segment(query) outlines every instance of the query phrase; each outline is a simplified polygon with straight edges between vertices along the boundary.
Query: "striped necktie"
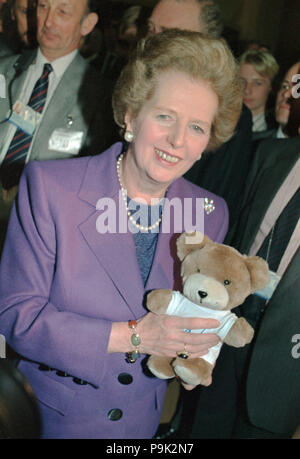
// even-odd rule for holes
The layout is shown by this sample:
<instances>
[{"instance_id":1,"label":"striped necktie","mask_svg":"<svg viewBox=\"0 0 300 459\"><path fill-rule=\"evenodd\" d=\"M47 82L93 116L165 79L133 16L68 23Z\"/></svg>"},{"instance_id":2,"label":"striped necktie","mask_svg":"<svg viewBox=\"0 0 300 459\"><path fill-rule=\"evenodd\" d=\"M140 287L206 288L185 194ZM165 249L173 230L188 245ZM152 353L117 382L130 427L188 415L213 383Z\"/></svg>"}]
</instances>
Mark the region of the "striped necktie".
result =
<instances>
[{"instance_id":1,"label":"striped necktie","mask_svg":"<svg viewBox=\"0 0 300 459\"><path fill-rule=\"evenodd\" d=\"M1 166L1 176L4 188L9 188L17 184L25 163L27 154L32 141L33 135L28 134L18 127L7 151L6 155ZM39 113L42 113L46 102L48 87L48 77L52 70L53 70L51 64L47 63L44 66L42 75L37 81L34 87L29 100L28 105L29 106Z\"/></svg>"}]
</instances>

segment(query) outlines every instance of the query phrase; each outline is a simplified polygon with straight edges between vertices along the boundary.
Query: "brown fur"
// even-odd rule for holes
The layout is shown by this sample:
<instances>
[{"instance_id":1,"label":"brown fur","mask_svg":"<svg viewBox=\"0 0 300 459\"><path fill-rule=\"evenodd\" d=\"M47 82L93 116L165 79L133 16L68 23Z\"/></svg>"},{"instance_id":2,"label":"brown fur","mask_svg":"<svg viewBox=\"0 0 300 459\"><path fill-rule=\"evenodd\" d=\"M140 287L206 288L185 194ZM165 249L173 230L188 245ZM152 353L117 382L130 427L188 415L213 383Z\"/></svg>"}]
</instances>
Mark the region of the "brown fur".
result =
<instances>
[{"instance_id":1,"label":"brown fur","mask_svg":"<svg viewBox=\"0 0 300 459\"><path fill-rule=\"evenodd\" d=\"M181 274L184 284L191 275L191 290L184 290L201 302L197 290L200 281L195 274L200 273L205 279L205 286L209 282L207 299L215 293L218 285L226 302L220 306L225 310L230 310L242 304L247 296L257 290L261 289L267 284L269 276L267 263L259 257L246 257L230 246L215 243L205 236L194 233L183 233L177 240L177 248L178 256L182 263L181 268ZM212 366L201 358L184 360L179 358L174 359L152 356L149 360L148 365L151 371L160 378L167 378L177 375L188 384L208 384L211 378ZM223 341L229 345L236 347L243 347L252 340L254 331L244 318L238 318ZM165 314L172 295L172 290L157 290L150 293L148 297L147 306L149 310L158 314Z\"/></svg>"},{"instance_id":2,"label":"brown fur","mask_svg":"<svg viewBox=\"0 0 300 459\"><path fill-rule=\"evenodd\" d=\"M160 290L155 290L149 293L147 297L147 306L149 310L154 312L158 314L164 314L165 311L172 298L172 290L162 289Z\"/></svg>"},{"instance_id":3,"label":"brown fur","mask_svg":"<svg viewBox=\"0 0 300 459\"><path fill-rule=\"evenodd\" d=\"M254 334L254 330L253 329L244 318L239 318L234 324L229 331L224 340L225 344L235 347L242 347L251 342Z\"/></svg>"},{"instance_id":4,"label":"brown fur","mask_svg":"<svg viewBox=\"0 0 300 459\"><path fill-rule=\"evenodd\" d=\"M167 358L162 356L150 356L148 360L148 366L150 365L151 366L153 360L155 361L154 363L157 375L158 374L162 374L165 376L159 378L163 379L168 379L174 377L174 373L173 369L171 365L173 358L169 358L169 363L168 367L166 364L167 362Z\"/></svg>"},{"instance_id":5,"label":"brown fur","mask_svg":"<svg viewBox=\"0 0 300 459\"><path fill-rule=\"evenodd\" d=\"M212 369L212 365L202 359L191 359L184 361L180 358L176 358L172 364L174 370L177 376L185 383L194 385L200 384L206 386L210 384L211 380Z\"/></svg>"}]
</instances>

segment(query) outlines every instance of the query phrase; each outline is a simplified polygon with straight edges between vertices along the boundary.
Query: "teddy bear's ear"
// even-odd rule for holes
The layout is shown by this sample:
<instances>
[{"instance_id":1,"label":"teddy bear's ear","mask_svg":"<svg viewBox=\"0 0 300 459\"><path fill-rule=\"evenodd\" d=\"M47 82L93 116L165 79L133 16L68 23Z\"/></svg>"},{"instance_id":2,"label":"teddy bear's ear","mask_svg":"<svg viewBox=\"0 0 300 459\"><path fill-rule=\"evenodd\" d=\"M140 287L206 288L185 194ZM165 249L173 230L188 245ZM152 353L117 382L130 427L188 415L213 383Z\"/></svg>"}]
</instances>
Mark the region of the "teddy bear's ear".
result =
<instances>
[{"instance_id":1,"label":"teddy bear's ear","mask_svg":"<svg viewBox=\"0 0 300 459\"><path fill-rule=\"evenodd\" d=\"M260 290L264 288L267 284L269 280L269 271L267 262L259 256L247 257L245 254L245 262L248 269L250 273L252 293Z\"/></svg>"},{"instance_id":2,"label":"teddy bear's ear","mask_svg":"<svg viewBox=\"0 0 300 459\"><path fill-rule=\"evenodd\" d=\"M177 253L178 257L181 261L185 258L187 254L199 248L201 248L205 245L212 242L207 236L202 233L198 231L192 232L185 232L180 235L176 242L177 246Z\"/></svg>"}]
</instances>

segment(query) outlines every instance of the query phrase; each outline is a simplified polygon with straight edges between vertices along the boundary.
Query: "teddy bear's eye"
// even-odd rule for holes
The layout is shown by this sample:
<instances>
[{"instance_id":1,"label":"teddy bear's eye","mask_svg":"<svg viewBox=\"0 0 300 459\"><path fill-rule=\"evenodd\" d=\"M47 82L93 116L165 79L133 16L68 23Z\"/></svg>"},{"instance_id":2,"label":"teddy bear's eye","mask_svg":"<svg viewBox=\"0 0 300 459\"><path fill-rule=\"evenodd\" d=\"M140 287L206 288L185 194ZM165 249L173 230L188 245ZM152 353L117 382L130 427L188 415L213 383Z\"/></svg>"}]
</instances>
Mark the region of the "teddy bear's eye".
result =
<instances>
[{"instance_id":1,"label":"teddy bear's eye","mask_svg":"<svg viewBox=\"0 0 300 459\"><path fill-rule=\"evenodd\" d=\"M200 269L198 267L197 272L200 273Z\"/></svg>"},{"instance_id":2,"label":"teddy bear's eye","mask_svg":"<svg viewBox=\"0 0 300 459\"><path fill-rule=\"evenodd\" d=\"M224 281L224 285L228 285L232 282L230 280L226 279Z\"/></svg>"}]
</instances>

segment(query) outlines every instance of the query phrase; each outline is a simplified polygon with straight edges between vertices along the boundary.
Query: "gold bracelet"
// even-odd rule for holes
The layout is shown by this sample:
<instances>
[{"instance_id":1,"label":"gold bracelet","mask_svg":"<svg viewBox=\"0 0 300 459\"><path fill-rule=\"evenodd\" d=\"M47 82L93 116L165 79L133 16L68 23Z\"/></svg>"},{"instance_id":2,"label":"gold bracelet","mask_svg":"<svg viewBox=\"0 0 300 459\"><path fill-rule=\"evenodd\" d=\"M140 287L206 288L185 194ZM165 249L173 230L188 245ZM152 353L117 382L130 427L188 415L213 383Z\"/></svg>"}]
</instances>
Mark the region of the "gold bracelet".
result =
<instances>
[{"instance_id":1,"label":"gold bracelet","mask_svg":"<svg viewBox=\"0 0 300 459\"><path fill-rule=\"evenodd\" d=\"M136 333L136 329L137 323L135 320L131 320L127 322L129 327L133 332L133 333L131 337L131 342L134 347L135 345L135 347L134 351L128 352L127 355L126 361L129 363L135 363L138 358L140 358L140 355L139 346L141 343L140 337L138 333Z\"/></svg>"}]
</instances>

